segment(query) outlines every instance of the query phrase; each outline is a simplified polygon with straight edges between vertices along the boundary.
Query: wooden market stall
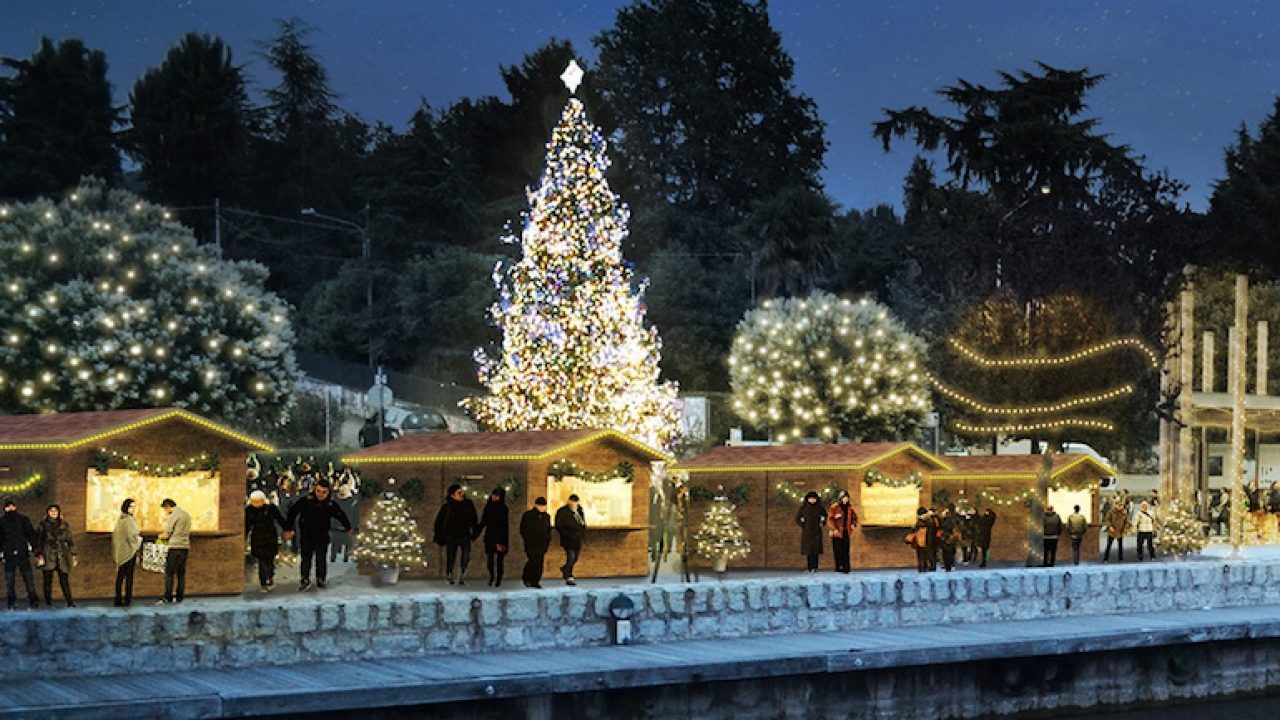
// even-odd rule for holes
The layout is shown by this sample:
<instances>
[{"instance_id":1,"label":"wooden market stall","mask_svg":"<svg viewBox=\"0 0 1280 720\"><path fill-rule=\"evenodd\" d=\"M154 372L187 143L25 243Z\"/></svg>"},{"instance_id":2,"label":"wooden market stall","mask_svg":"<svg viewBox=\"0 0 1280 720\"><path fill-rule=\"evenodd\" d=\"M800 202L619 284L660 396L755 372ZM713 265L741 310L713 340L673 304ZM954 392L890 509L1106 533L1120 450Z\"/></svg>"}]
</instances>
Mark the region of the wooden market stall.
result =
<instances>
[{"instance_id":1,"label":"wooden market stall","mask_svg":"<svg viewBox=\"0 0 1280 720\"><path fill-rule=\"evenodd\" d=\"M193 517L192 545L186 580L186 595L240 594L244 586L244 517L246 457L249 450L271 450L268 445L184 410L158 408L148 409L0 416L0 495L15 497L22 512L39 524L48 505L57 503L71 526L80 564L70 575L76 598L113 598L116 569L112 555L111 534L125 498L138 502L135 516L145 539L154 539L163 526L162 499L172 498ZM137 570L134 596L158 596L162 593L163 576Z\"/></svg>"},{"instance_id":2,"label":"wooden market stall","mask_svg":"<svg viewBox=\"0 0 1280 720\"><path fill-rule=\"evenodd\" d=\"M688 473L692 496L704 498L722 491L738 500L737 514L752 550L747 559L734 561L733 566L757 568L803 568L803 559L799 552L799 530L794 521L801 497L811 490L832 499L838 490L848 490L862 524L852 541L852 563L854 567L893 567L914 565L914 556L902 539L915 522L917 507L930 504L933 474L949 469L946 463L907 442L718 447L678 464L675 471ZM694 502L690 514L690 536L695 532L706 503ZM829 540L824 548L823 568L831 566Z\"/></svg>"},{"instance_id":3,"label":"wooden market stall","mask_svg":"<svg viewBox=\"0 0 1280 720\"><path fill-rule=\"evenodd\" d=\"M1042 455L947 456L951 470L935 473L933 479L935 495L944 493L949 502L966 501L981 509L990 505L997 516L990 555L992 560L1025 561L1027 552L1029 508L1025 500L1035 490L1043 459ZM1055 509L1064 521L1078 504L1091 526L1082 543L1081 556L1097 557L1098 551L1099 504L1098 499L1099 478L1115 476L1115 472L1093 456L1081 454L1060 454L1055 456L1050 476L1050 487L1045 503ZM1059 542L1058 562L1070 561L1070 545L1064 536Z\"/></svg>"},{"instance_id":4,"label":"wooden market stall","mask_svg":"<svg viewBox=\"0 0 1280 720\"><path fill-rule=\"evenodd\" d=\"M578 494L586 515L588 530L576 573L577 577L642 576L648 571L649 497L651 462L671 460L667 455L619 433L605 430L573 430L423 434L406 436L350 454L342 462L358 466L363 480L381 485L420 488L420 498L407 498L423 535L430 541L434 519L450 484L463 484L480 514L493 487L507 487L511 529L511 542L507 575L516 574L525 557L518 531L520 517L538 495L548 498L548 510L553 516L571 494ZM555 538L546 559L546 576L555 577L564 557ZM427 577L443 577L445 564L442 549L432 546ZM484 573L482 550L477 544L469 574Z\"/></svg>"}]
</instances>

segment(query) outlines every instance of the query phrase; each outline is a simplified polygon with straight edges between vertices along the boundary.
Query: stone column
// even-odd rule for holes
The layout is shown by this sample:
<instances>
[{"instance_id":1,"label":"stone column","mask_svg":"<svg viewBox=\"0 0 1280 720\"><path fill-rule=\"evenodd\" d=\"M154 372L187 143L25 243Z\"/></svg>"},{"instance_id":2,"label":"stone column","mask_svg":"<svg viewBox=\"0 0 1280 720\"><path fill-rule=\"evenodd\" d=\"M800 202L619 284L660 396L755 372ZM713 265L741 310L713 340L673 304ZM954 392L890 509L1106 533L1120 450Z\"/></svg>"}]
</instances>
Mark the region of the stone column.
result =
<instances>
[{"instance_id":1,"label":"stone column","mask_svg":"<svg viewBox=\"0 0 1280 720\"><path fill-rule=\"evenodd\" d=\"M1236 277L1235 296L1235 321L1232 329L1233 341L1230 347L1233 376L1230 383L1232 391L1231 463L1231 493L1230 534L1234 555L1238 556L1243 542L1243 513L1245 444L1246 440L1245 401L1247 386L1246 371L1248 296L1248 277L1241 274Z\"/></svg>"},{"instance_id":2,"label":"stone column","mask_svg":"<svg viewBox=\"0 0 1280 720\"><path fill-rule=\"evenodd\" d=\"M1194 375L1194 313L1195 291L1193 281L1188 277L1181 294L1180 321L1179 377L1181 381L1179 397L1179 428L1176 442L1177 450L1176 473L1172 483L1172 493L1160 492L1161 502L1167 503L1175 499L1185 503L1192 497L1196 474L1193 465L1193 450L1192 425L1194 413L1192 379Z\"/></svg>"}]
</instances>

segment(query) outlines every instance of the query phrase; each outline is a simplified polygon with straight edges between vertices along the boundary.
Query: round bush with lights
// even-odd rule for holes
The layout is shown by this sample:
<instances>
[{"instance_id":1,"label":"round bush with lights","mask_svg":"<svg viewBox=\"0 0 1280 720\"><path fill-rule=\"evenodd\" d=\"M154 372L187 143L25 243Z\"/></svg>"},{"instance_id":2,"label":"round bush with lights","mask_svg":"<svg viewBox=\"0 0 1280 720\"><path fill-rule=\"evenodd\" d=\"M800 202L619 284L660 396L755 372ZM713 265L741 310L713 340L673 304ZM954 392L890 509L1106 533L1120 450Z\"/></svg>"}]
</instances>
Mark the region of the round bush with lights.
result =
<instances>
[{"instance_id":1,"label":"round bush with lights","mask_svg":"<svg viewBox=\"0 0 1280 720\"><path fill-rule=\"evenodd\" d=\"M0 409L9 412L70 411L177 405L214 418L285 418L297 372L287 303L263 289L268 271L257 263L220 260L166 210L125 191L109 189L100 181L87 179L60 201L44 200L0 205Z\"/></svg>"},{"instance_id":2,"label":"round bush with lights","mask_svg":"<svg viewBox=\"0 0 1280 720\"><path fill-rule=\"evenodd\" d=\"M869 300L852 301L817 291L809 297L768 300L740 320L730 352L731 409L746 423L769 432L776 442L793 442L809 436L832 442L842 436L865 441L910 439L929 411L929 387L924 366L925 342L905 329L884 306Z\"/></svg>"}]
</instances>

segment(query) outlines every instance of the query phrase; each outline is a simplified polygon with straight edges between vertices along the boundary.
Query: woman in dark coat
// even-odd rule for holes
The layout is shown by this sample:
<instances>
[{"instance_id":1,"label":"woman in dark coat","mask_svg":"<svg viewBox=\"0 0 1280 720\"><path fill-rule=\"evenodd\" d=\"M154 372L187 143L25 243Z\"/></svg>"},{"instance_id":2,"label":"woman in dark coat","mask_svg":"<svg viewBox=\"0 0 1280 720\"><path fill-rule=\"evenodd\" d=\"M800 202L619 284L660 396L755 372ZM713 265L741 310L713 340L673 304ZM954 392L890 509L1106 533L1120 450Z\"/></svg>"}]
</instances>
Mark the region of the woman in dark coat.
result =
<instances>
[{"instance_id":1,"label":"woman in dark coat","mask_svg":"<svg viewBox=\"0 0 1280 720\"><path fill-rule=\"evenodd\" d=\"M938 517L938 546L940 550L943 563L946 573L953 570L957 545L960 539L959 522L953 506L946 506Z\"/></svg>"},{"instance_id":2,"label":"woman in dark coat","mask_svg":"<svg viewBox=\"0 0 1280 720\"><path fill-rule=\"evenodd\" d=\"M53 504L48 507L46 516L37 528L36 554L38 567L43 571L43 588L46 605L52 608L52 582L56 572L67 607L75 607L69 583L69 574L72 568L79 563L70 526L61 516L60 506Z\"/></svg>"},{"instance_id":3,"label":"woman in dark coat","mask_svg":"<svg viewBox=\"0 0 1280 720\"><path fill-rule=\"evenodd\" d=\"M934 532L935 524L927 509L921 506L917 511L917 519L913 531L908 537L910 544L916 553L918 571L922 573L933 570L932 545L931 538Z\"/></svg>"},{"instance_id":4,"label":"woman in dark coat","mask_svg":"<svg viewBox=\"0 0 1280 720\"><path fill-rule=\"evenodd\" d=\"M796 516L796 523L801 529L800 551L806 558L808 572L814 573L818 570L819 557L822 553L823 539L823 531L827 518L827 510L820 503L820 497L816 492L810 491L804 498Z\"/></svg>"},{"instance_id":5,"label":"woman in dark coat","mask_svg":"<svg viewBox=\"0 0 1280 720\"><path fill-rule=\"evenodd\" d=\"M477 535L478 520L474 504L466 497L465 490L460 484L452 484L447 489L445 502L437 513L434 524L434 541L438 545L446 548L446 565L447 579L450 584L466 584L464 579L470 556L472 542ZM460 571L455 579L454 567L460 553Z\"/></svg>"},{"instance_id":6,"label":"woman in dark coat","mask_svg":"<svg viewBox=\"0 0 1280 720\"><path fill-rule=\"evenodd\" d=\"M996 515L992 509L988 507L977 517L975 531L975 543L980 561L979 567L986 567L989 557L993 528L996 521Z\"/></svg>"},{"instance_id":7,"label":"woman in dark coat","mask_svg":"<svg viewBox=\"0 0 1280 720\"><path fill-rule=\"evenodd\" d=\"M289 529L285 518L276 505L267 503L265 493L256 489L250 496L250 503L245 510L245 527L248 534L251 554L257 560L260 585L259 592L266 593L274 587L275 559L279 549L279 538L276 527L283 531Z\"/></svg>"},{"instance_id":8,"label":"woman in dark coat","mask_svg":"<svg viewBox=\"0 0 1280 720\"><path fill-rule=\"evenodd\" d=\"M489 577L488 584L495 587L500 587L504 573L504 561L509 548L509 510L505 503L506 490L500 487L493 490L484 508L479 525L476 531L478 535L483 530L485 550Z\"/></svg>"}]
</instances>

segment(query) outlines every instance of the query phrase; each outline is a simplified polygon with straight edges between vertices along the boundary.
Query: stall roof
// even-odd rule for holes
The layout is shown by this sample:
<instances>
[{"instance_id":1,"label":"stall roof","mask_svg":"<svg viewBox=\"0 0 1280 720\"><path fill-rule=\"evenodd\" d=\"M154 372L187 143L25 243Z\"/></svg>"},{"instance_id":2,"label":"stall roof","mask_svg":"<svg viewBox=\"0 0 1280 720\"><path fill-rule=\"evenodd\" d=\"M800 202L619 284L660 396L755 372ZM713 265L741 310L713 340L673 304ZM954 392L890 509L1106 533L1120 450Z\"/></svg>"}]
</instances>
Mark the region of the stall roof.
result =
<instances>
[{"instance_id":1,"label":"stall roof","mask_svg":"<svg viewBox=\"0 0 1280 720\"><path fill-rule=\"evenodd\" d=\"M720 446L678 464L675 469L692 473L774 470L863 469L901 453L909 453L941 470L950 469L946 463L912 444L903 442L885 443L810 444L758 446Z\"/></svg>"},{"instance_id":2,"label":"stall roof","mask_svg":"<svg viewBox=\"0 0 1280 720\"><path fill-rule=\"evenodd\" d=\"M37 414L0 416L0 450L60 450L78 448L150 425L169 420L183 420L236 441L249 448L267 451L273 450L270 445L227 428L188 411L175 408L148 408L141 409Z\"/></svg>"},{"instance_id":3,"label":"stall roof","mask_svg":"<svg viewBox=\"0 0 1280 720\"><path fill-rule=\"evenodd\" d=\"M341 461L349 463L441 462L456 460L539 460L602 439L620 442L655 460L671 460L669 455L615 431L592 429L457 433L429 433L403 436L394 440L367 448L345 456Z\"/></svg>"},{"instance_id":4,"label":"stall roof","mask_svg":"<svg viewBox=\"0 0 1280 720\"><path fill-rule=\"evenodd\" d=\"M952 466L952 470L935 474L935 478L962 479L1032 479L1039 472L1044 456L1025 454L1020 455L972 456L955 456L946 458ZM1093 456L1085 454L1057 454L1054 459L1051 478L1056 478L1078 467L1092 468L1101 477L1115 476L1116 472Z\"/></svg>"}]
</instances>

